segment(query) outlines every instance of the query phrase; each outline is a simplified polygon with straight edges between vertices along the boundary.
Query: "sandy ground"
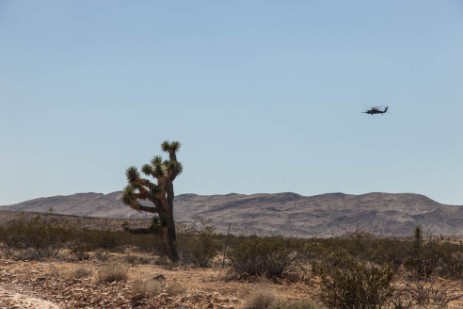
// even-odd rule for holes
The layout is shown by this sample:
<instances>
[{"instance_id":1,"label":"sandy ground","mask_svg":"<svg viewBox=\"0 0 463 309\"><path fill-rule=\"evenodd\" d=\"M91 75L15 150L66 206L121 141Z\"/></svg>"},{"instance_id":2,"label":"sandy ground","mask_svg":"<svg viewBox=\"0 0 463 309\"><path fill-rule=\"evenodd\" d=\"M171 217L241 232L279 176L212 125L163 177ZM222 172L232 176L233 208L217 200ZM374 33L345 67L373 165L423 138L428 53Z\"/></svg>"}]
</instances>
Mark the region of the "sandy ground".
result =
<instances>
[{"instance_id":1,"label":"sandy ground","mask_svg":"<svg viewBox=\"0 0 463 309\"><path fill-rule=\"evenodd\" d=\"M200 268L178 267L173 269L163 266L148 264L137 264L133 265L125 263L123 254L111 256L110 260L102 262L94 259L80 262L74 261L16 261L0 258L0 309L39 308L132 308L197 309L211 308L220 309L240 309L249 297L260 292L266 292L283 299L305 299L319 304L319 283L315 280L300 282L283 282L275 283L262 280L256 282L224 280L225 272L219 268ZM100 271L109 263L127 270L128 280L108 283L98 281ZM161 278L163 290L147 297L140 297L140 291L136 289L137 283L157 282L155 278ZM460 299L449 304L448 309L463 309L463 301ZM81 278L76 276L76 270L86 270L89 275ZM430 306L420 306L415 308L443 308ZM463 287L462 282L457 282L458 287Z\"/></svg>"},{"instance_id":2,"label":"sandy ground","mask_svg":"<svg viewBox=\"0 0 463 309\"><path fill-rule=\"evenodd\" d=\"M73 262L51 261L15 261L3 259L0 262L0 308L167 308L200 309L204 308L239 309L248 297L260 291L265 291L286 299L307 299L316 289L305 283L293 283L283 282L278 284L262 281L253 283L249 282L227 281L223 280L225 273L219 268L215 269L189 268L178 267L174 269L167 269L163 266L119 264L128 270L128 278L127 282L98 283L98 272L108 263L117 263L117 261L107 262L93 261ZM134 288L136 282L151 282L160 274L163 278L164 289L161 294L141 299ZM83 278L75 278L74 274L77 269L84 269L90 272L90 276Z\"/></svg>"},{"instance_id":3,"label":"sandy ground","mask_svg":"<svg viewBox=\"0 0 463 309\"><path fill-rule=\"evenodd\" d=\"M28 295L33 293L22 291L18 291L18 287L13 285L6 287L0 285L0 305L4 308L29 308L34 309L38 308L49 309L56 309L61 308L56 304L51 302L34 296Z\"/></svg>"}]
</instances>

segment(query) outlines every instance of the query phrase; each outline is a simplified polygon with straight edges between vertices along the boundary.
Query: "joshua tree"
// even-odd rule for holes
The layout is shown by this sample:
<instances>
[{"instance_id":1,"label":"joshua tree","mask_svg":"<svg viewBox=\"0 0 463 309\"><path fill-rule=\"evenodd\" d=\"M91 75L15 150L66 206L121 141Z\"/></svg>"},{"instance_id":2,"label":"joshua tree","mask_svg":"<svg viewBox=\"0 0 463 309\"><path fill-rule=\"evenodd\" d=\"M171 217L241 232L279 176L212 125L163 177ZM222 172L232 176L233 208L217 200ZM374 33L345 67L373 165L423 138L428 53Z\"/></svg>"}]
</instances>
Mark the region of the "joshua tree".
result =
<instances>
[{"instance_id":1,"label":"joshua tree","mask_svg":"<svg viewBox=\"0 0 463 309\"><path fill-rule=\"evenodd\" d=\"M161 150L169 154L169 160L163 160L161 156L155 156L152 160L150 164L145 164L141 170L146 176L150 176L157 180L157 184L153 183L147 179L141 177L137 168L133 166L128 168L126 172L128 183L124 190L123 198L123 202L135 210L153 213L157 214L150 228L140 229L131 229L126 225L126 231L137 233L159 233L165 252L172 261L178 261L178 255L176 245L176 233L173 212L174 193L173 182L177 176L181 173L182 169L181 163L177 161L176 154L181 145L178 141L169 142L165 140L161 146ZM151 207L139 201L147 201L153 204Z\"/></svg>"}]
</instances>

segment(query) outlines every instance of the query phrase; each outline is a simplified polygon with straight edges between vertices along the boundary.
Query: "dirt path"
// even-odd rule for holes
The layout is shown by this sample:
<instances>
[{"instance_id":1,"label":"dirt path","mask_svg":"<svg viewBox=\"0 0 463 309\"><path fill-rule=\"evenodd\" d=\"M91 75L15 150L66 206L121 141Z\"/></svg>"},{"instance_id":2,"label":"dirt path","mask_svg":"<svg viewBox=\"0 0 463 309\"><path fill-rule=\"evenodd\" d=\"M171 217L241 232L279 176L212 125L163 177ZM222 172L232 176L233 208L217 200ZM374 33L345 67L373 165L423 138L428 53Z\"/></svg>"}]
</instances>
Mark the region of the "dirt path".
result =
<instances>
[{"instance_id":1,"label":"dirt path","mask_svg":"<svg viewBox=\"0 0 463 309\"><path fill-rule=\"evenodd\" d=\"M38 308L45 309L59 309L59 306L49 301L38 298L30 295L24 294L25 292L16 287L7 286L7 287L0 285L0 308L19 309L30 309L34 309Z\"/></svg>"}]
</instances>

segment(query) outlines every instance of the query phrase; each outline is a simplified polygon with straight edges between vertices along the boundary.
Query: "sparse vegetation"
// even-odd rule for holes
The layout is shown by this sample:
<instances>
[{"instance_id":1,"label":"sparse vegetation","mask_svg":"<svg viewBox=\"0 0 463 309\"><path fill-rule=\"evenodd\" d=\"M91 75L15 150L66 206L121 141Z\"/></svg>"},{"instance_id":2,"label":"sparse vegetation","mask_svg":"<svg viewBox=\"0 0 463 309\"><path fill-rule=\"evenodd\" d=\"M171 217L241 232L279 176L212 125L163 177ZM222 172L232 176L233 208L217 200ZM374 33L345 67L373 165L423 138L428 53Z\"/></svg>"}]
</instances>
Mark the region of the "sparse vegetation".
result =
<instances>
[{"instance_id":1,"label":"sparse vegetation","mask_svg":"<svg viewBox=\"0 0 463 309\"><path fill-rule=\"evenodd\" d=\"M254 236L240 237L235 241L230 254L231 266L230 278L255 278L263 276L273 280L284 278L286 277L290 268L293 264L296 258L296 254L293 248L289 247L290 242L281 237L260 237L253 235Z\"/></svg>"},{"instance_id":2,"label":"sparse vegetation","mask_svg":"<svg viewBox=\"0 0 463 309\"><path fill-rule=\"evenodd\" d=\"M262 290L258 290L247 297L243 305L242 309L321 309L320 307L309 301L305 300L288 300L280 298L271 293L267 291Z\"/></svg>"},{"instance_id":3,"label":"sparse vegetation","mask_svg":"<svg viewBox=\"0 0 463 309\"><path fill-rule=\"evenodd\" d=\"M90 269L83 267L79 267L72 272L71 277L74 278L78 279L85 278L91 276L92 272Z\"/></svg>"},{"instance_id":4,"label":"sparse vegetation","mask_svg":"<svg viewBox=\"0 0 463 309\"><path fill-rule=\"evenodd\" d=\"M183 263L190 263L202 267L206 267L210 266L212 260L217 254L221 246L221 245L216 236L214 227L209 223L205 222L201 222L199 227L194 227L189 229L180 235L178 243L181 259Z\"/></svg>"},{"instance_id":5,"label":"sparse vegetation","mask_svg":"<svg viewBox=\"0 0 463 309\"><path fill-rule=\"evenodd\" d=\"M133 282L132 287L132 292L133 294L143 298L147 298L152 296L156 296L162 293L164 288L165 288L165 284L163 281L151 280L137 280Z\"/></svg>"},{"instance_id":6,"label":"sparse vegetation","mask_svg":"<svg viewBox=\"0 0 463 309\"><path fill-rule=\"evenodd\" d=\"M274 301L270 306L269 309L320 309L320 307L319 307L313 303L307 300L280 300L282 299Z\"/></svg>"},{"instance_id":7,"label":"sparse vegetation","mask_svg":"<svg viewBox=\"0 0 463 309\"><path fill-rule=\"evenodd\" d=\"M101 267L98 272L98 282L104 282L108 283L120 281L126 281L128 277L127 272L128 274L128 267L125 265L115 263L111 263Z\"/></svg>"},{"instance_id":8,"label":"sparse vegetation","mask_svg":"<svg viewBox=\"0 0 463 309\"><path fill-rule=\"evenodd\" d=\"M370 262L362 261L342 252L338 252L326 257L322 262L321 279L321 300L328 308L347 309L355 308L362 309L373 309L380 308L391 296L393 290L391 284L393 277L393 273L390 267L386 265L381 266L375 265Z\"/></svg>"},{"instance_id":9,"label":"sparse vegetation","mask_svg":"<svg viewBox=\"0 0 463 309\"><path fill-rule=\"evenodd\" d=\"M422 232L415 230L414 235L407 239L382 238L359 232L340 237L321 239L304 239L277 237L243 236L230 236L225 264L225 273L228 280L252 281L269 279L280 284L300 280L309 284L320 281L316 300L325 304L329 308L410 308L428 306L444 307L463 298L459 282L463 277L463 249L459 242L434 237L422 238ZM156 241L157 235L138 235L110 229L94 230L79 228L62 220L55 220L50 214L19 218L0 228L1 256L16 260L53 260L58 259L71 262L90 260L108 263L93 272L84 266L69 273L71 278L82 279L95 275L95 282L125 281L128 277L128 264L138 268L147 263L168 270L179 270L192 265L210 268L212 259L222 262L226 237L215 233L214 229L209 224L199 224L194 228L181 230L178 235L179 261L174 263L162 253ZM138 299L145 304L161 290L170 295L182 294L186 290L181 285L145 279L130 286L136 304ZM273 298L268 295L254 293L246 302L248 308L318 308L308 301L293 301ZM37 235L43 236L42 242Z\"/></svg>"},{"instance_id":10,"label":"sparse vegetation","mask_svg":"<svg viewBox=\"0 0 463 309\"><path fill-rule=\"evenodd\" d=\"M266 309L270 308L271 304L275 302L276 298L274 295L269 292L263 291L257 291L249 296L245 301L244 306L243 304L243 309Z\"/></svg>"}]
</instances>

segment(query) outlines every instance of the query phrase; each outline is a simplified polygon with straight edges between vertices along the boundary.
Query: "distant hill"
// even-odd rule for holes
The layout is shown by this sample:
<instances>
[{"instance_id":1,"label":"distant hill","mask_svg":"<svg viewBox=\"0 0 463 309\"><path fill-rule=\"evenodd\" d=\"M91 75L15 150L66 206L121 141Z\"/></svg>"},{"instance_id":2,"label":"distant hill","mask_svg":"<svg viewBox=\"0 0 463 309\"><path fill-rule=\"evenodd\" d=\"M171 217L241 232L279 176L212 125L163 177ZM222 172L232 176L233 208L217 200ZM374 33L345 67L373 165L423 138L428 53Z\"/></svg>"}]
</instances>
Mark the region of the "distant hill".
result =
<instances>
[{"instance_id":1,"label":"distant hill","mask_svg":"<svg viewBox=\"0 0 463 309\"><path fill-rule=\"evenodd\" d=\"M410 236L415 226L421 225L435 235L463 235L463 207L440 204L423 195L407 193L371 193L359 195L352 195L340 193L332 193L306 197L293 193L259 194L234 194L204 196L193 194L183 194L175 197L175 215L178 222L189 224L199 220L210 220L219 232L226 232L229 223L231 223L233 234L250 233L269 235L282 235L308 237L314 236L323 237L338 235L358 230L386 236ZM13 205L4 206L0 209L29 212L47 212L50 208L54 213L61 214L105 218L146 218L147 214L137 212L124 205L121 201L122 192L118 191L109 194L91 193L80 193L68 196L59 196L36 199Z\"/></svg>"}]
</instances>

